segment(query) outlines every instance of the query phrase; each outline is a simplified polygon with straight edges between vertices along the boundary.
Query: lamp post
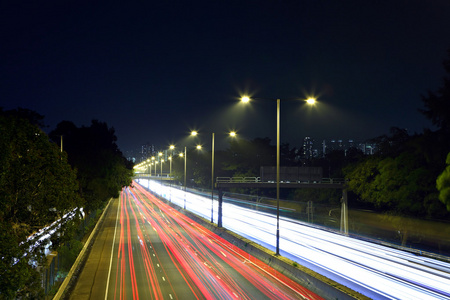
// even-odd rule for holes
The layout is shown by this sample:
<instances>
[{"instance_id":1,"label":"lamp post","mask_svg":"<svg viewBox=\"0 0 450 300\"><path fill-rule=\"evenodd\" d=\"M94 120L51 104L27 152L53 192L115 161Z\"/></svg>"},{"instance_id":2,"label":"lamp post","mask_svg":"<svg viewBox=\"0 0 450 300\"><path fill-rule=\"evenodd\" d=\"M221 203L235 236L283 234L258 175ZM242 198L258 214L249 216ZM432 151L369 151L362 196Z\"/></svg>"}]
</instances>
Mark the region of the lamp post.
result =
<instances>
[{"instance_id":1,"label":"lamp post","mask_svg":"<svg viewBox=\"0 0 450 300\"><path fill-rule=\"evenodd\" d=\"M212 136L212 157L211 162L212 160L211 177L211 223L215 223L213 221L214 203L214 153L215 151L214 146L215 138L215 134L213 131Z\"/></svg>"},{"instance_id":2,"label":"lamp post","mask_svg":"<svg viewBox=\"0 0 450 300\"><path fill-rule=\"evenodd\" d=\"M155 157L153 156L151 157L152 163L153 164L155 164L155 177L156 175L156 164Z\"/></svg>"},{"instance_id":3,"label":"lamp post","mask_svg":"<svg viewBox=\"0 0 450 300\"><path fill-rule=\"evenodd\" d=\"M162 164L164 161L162 158L163 154L164 153L160 152L158 154L158 160L161 166L160 169L160 177L162 177Z\"/></svg>"},{"instance_id":4,"label":"lamp post","mask_svg":"<svg viewBox=\"0 0 450 300\"><path fill-rule=\"evenodd\" d=\"M184 200L184 209L186 209L186 187L187 169L187 148L185 145L184 150L184 155L182 152L178 155L181 157L184 157L184 193L185 191ZM190 135L193 136L195 136L199 133L196 131L192 131ZM197 150L201 150L202 146L201 145L197 145L196 148ZM171 148L172 150L174 147L174 145L172 149L172 145Z\"/></svg>"},{"instance_id":5,"label":"lamp post","mask_svg":"<svg viewBox=\"0 0 450 300\"><path fill-rule=\"evenodd\" d=\"M184 158L184 190L184 209L186 209L186 161L187 151L185 146L184 148L184 153L182 152L179 153L179 156Z\"/></svg>"},{"instance_id":6,"label":"lamp post","mask_svg":"<svg viewBox=\"0 0 450 300\"><path fill-rule=\"evenodd\" d=\"M214 162L215 162L214 158L215 152L215 134L213 131L212 136L212 157L211 162L212 160L211 177L211 223L215 223L213 222L214 206L214 170L215 166ZM236 136L236 132L235 131L231 131L229 134L230 137L234 137Z\"/></svg>"},{"instance_id":7,"label":"lamp post","mask_svg":"<svg viewBox=\"0 0 450 300\"><path fill-rule=\"evenodd\" d=\"M169 157L170 164L169 173L169 177L172 177L172 163L173 151L175 148L175 146L174 145L170 145L169 149L172 151L171 155Z\"/></svg>"},{"instance_id":8,"label":"lamp post","mask_svg":"<svg viewBox=\"0 0 450 300\"><path fill-rule=\"evenodd\" d=\"M184 147L184 156L182 155L183 153L180 154L181 157L184 157L184 209L186 209L186 168L187 152L186 147Z\"/></svg>"},{"instance_id":9,"label":"lamp post","mask_svg":"<svg viewBox=\"0 0 450 300\"><path fill-rule=\"evenodd\" d=\"M214 179L215 159L215 134L216 133L212 132L211 147L211 196L211 223L215 223L213 222L214 214ZM229 134L230 137L235 137L237 132L233 131L232 130ZM195 131L191 131L191 136L197 136L199 132ZM200 151L201 147L199 144L197 147L198 151L199 149Z\"/></svg>"},{"instance_id":10,"label":"lamp post","mask_svg":"<svg viewBox=\"0 0 450 300\"><path fill-rule=\"evenodd\" d=\"M276 125L277 123L276 135L277 133L276 144L276 199L277 203L276 232L276 255L279 255L279 247L280 229L279 225L280 213L279 215L280 209L279 193L280 185L280 103L280 99L276 99L277 106L276 119L277 117ZM316 99L311 97L306 100L307 104L311 105L315 105ZM241 102L248 103L251 97L245 96L241 98ZM274 99L253 98L255 99L270 100ZM293 100L295 99L290 99Z\"/></svg>"}]
</instances>

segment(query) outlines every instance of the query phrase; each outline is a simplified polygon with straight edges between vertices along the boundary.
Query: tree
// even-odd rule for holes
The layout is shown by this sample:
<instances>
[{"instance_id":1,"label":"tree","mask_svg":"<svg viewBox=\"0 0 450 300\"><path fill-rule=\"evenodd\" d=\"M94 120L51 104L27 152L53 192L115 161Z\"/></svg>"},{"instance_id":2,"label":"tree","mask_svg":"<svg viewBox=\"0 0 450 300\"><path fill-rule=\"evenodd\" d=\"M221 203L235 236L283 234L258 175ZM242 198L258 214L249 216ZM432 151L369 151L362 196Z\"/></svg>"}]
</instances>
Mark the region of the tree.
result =
<instances>
[{"instance_id":1,"label":"tree","mask_svg":"<svg viewBox=\"0 0 450 300\"><path fill-rule=\"evenodd\" d=\"M48 241L43 241L39 246L30 251L27 237L37 230L42 228L59 219L68 212L83 205L82 200L78 193L78 185L75 172L67 162L67 156L61 152L58 146L50 141L45 133L36 125L32 124L41 119L39 115L25 110L0 112L0 258L0 295L5 298L24 297L37 297L41 294L38 273L35 265L41 265L45 257L41 247ZM60 231L64 235L65 226ZM31 116L31 122L27 118Z\"/></svg>"},{"instance_id":2,"label":"tree","mask_svg":"<svg viewBox=\"0 0 450 300\"><path fill-rule=\"evenodd\" d=\"M244 140L232 141L228 150L228 160L224 163L225 169L231 171L235 174L250 174L253 176L259 176L261 166L272 166L276 164L275 147L270 144L270 138L257 138L251 141Z\"/></svg>"},{"instance_id":3,"label":"tree","mask_svg":"<svg viewBox=\"0 0 450 300\"><path fill-rule=\"evenodd\" d=\"M433 178L436 178L434 165L427 160L427 156L415 138L405 145L405 151L393 156L375 155L367 157L362 161L349 165L343 169L349 190L353 192L364 202L370 203L383 210L388 210L400 215L431 216L440 214L441 208L438 202L435 188L433 182Z\"/></svg>"},{"instance_id":4,"label":"tree","mask_svg":"<svg viewBox=\"0 0 450 300\"><path fill-rule=\"evenodd\" d=\"M450 154L449 152L446 161L447 166L443 172L439 175L436 181L436 186L439 192L439 200L446 205L447 210L450 211Z\"/></svg>"},{"instance_id":5,"label":"tree","mask_svg":"<svg viewBox=\"0 0 450 300\"><path fill-rule=\"evenodd\" d=\"M447 133L450 133L450 77L446 76L443 79L443 86L441 87L435 92L428 91L427 96L422 96L422 100L424 103L425 109L418 109L422 113L436 126L440 129ZM450 49L448 49L448 58L443 61L443 65L445 70L448 75L450 75Z\"/></svg>"},{"instance_id":6,"label":"tree","mask_svg":"<svg viewBox=\"0 0 450 300\"><path fill-rule=\"evenodd\" d=\"M112 197L118 197L120 191L123 187L131 184L132 170L132 164L126 160L116 144L117 139L114 128L109 128L106 123L94 119L89 127L85 127L77 128L72 122L64 121L58 124L56 129L49 134L53 141L59 142L61 136L63 136L64 151L68 153L68 159L73 168L77 169L81 195L85 198L86 202L85 208L89 211L99 208L107 202Z\"/></svg>"}]
</instances>

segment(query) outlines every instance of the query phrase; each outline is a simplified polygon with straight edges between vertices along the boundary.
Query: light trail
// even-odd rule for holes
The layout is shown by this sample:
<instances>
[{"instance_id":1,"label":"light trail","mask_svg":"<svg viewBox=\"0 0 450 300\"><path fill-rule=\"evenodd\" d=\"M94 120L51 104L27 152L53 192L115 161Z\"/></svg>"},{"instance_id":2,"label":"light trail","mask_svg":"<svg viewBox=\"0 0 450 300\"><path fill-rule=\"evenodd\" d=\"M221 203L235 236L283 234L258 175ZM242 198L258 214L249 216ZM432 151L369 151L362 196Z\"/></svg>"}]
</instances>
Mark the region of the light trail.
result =
<instances>
[{"instance_id":1,"label":"light trail","mask_svg":"<svg viewBox=\"0 0 450 300\"><path fill-rule=\"evenodd\" d=\"M195 222L155 197L138 185L122 190L120 201L120 227L117 228L118 242L117 252L114 252L115 268L111 273L113 285L105 298L114 299L251 299L321 299L321 298L272 268L269 267ZM180 286L186 290L180 294Z\"/></svg>"},{"instance_id":2,"label":"light trail","mask_svg":"<svg viewBox=\"0 0 450 300\"><path fill-rule=\"evenodd\" d=\"M450 264L410 253L371 243L319 229L298 221L281 217L280 222L280 248L281 254L315 271L371 298L383 299L450 299ZM275 215L245 208L228 203L223 203L223 226L274 251L276 223ZM211 209L211 199L186 192L185 196L184 191L161 185L160 183L141 179L139 183L162 196L171 194L171 201L183 208L184 196L186 197L187 209L205 218L209 218ZM217 202L214 209L217 213Z\"/></svg>"}]
</instances>

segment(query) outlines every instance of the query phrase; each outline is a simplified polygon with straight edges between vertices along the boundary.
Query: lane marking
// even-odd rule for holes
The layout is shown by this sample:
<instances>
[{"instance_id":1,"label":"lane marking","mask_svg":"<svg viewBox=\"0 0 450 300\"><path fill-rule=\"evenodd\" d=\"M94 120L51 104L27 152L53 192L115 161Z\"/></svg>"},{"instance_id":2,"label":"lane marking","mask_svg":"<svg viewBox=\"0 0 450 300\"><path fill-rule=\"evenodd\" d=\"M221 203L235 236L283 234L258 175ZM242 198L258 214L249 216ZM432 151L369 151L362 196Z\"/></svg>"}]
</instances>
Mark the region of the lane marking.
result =
<instances>
[{"instance_id":1,"label":"lane marking","mask_svg":"<svg viewBox=\"0 0 450 300\"><path fill-rule=\"evenodd\" d=\"M108 274L106 287L105 294L105 300L107 299L109 284L110 279L111 271L113 256L114 247L116 234L119 217L118 218L120 209L121 201L120 196L119 198L119 203L116 217L116 221L114 235L111 252L111 256L110 261Z\"/></svg>"}]
</instances>

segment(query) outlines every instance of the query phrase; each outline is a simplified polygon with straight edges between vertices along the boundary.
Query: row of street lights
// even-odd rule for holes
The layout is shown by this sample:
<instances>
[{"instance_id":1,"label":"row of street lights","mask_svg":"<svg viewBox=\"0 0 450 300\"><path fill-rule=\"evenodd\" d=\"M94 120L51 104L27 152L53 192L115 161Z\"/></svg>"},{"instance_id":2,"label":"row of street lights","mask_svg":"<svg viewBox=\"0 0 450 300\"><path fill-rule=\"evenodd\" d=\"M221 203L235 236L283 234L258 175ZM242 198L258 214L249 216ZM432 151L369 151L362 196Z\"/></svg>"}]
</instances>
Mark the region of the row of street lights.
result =
<instances>
[{"instance_id":1,"label":"row of street lights","mask_svg":"<svg viewBox=\"0 0 450 300\"><path fill-rule=\"evenodd\" d=\"M215 160L215 134L216 133L212 132L211 145L211 202L211 223L214 223L214 182ZM186 191L187 166L187 147L184 147L184 153L180 151L179 156L184 158L184 177L183 175L184 183L184 191ZM168 158L170 162L170 167L169 176L172 177L172 160L173 152L175 148L175 145L170 145L168 149L172 150L172 155ZM237 133L234 131L232 131L227 134L233 138L237 136ZM193 131L189 134L192 136L197 136L199 132ZM196 147L197 151L202 149L202 145L197 145ZM184 204L184 209L186 209L186 198ZM159 152L159 156L161 156L163 152ZM162 173L162 163L161 165L161 175ZM152 156L152 160L156 159ZM163 158L161 161L164 162Z\"/></svg>"},{"instance_id":2,"label":"row of street lights","mask_svg":"<svg viewBox=\"0 0 450 300\"><path fill-rule=\"evenodd\" d=\"M216 133L212 132L211 145L211 197L211 223L214 223L214 180L215 156L214 158L215 152L215 134ZM184 188L186 191L186 159L187 151L186 153L186 148L185 146L185 151L184 158L185 156L184 177ZM231 137L236 137L237 135L236 131L232 131L227 134ZM195 131L192 131L190 135L193 136L197 136L199 132ZM197 145L196 148L197 150L201 150L201 145ZM184 208L186 208L186 204L184 204Z\"/></svg>"},{"instance_id":3,"label":"row of street lights","mask_svg":"<svg viewBox=\"0 0 450 300\"><path fill-rule=\"evenodd\" d=\"M280 201L279 197L280 191L280 105L281 99L253 98L247 96L243 96L241 100L244 104L254 100L267 100L276 101L277 106L276 113L276 152L276 192L277 212L276 223L277 221L276 230L276 255L279 255L279 250L280 228L279 222L280 216ZM214 159L215 133L212 131L211 148L212 148L211 155L211 223L213 223L214 205ZM184 155L181 151L180 157L184 157L184 189L186 192L186 169L187 151L185 146L184 148ZM309 105L314 105L316 102L316 98L310 97L304 101ZM229 133L229 137L236 137L236 132L233 131ZM199 132L195 131L191 131L191 136L197 136ZM201 150L201 145L196 145L197 150ZM172 155L175 146L171 144ZM186 209L186 199L184 199L184 209ZM299 99L286 99L283 101L297 100ZM170 166L170 176L172 176L172 171ZM172 163L172 156L168 158ZM161 165L161 175L162 173L162 165L163 159ZM160 151L159 156L163 155ZM156 164L155 166L155 175L156 173ZM152 160L156 159L153 156Z\"/></svg>"}]
</instances>

